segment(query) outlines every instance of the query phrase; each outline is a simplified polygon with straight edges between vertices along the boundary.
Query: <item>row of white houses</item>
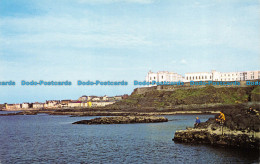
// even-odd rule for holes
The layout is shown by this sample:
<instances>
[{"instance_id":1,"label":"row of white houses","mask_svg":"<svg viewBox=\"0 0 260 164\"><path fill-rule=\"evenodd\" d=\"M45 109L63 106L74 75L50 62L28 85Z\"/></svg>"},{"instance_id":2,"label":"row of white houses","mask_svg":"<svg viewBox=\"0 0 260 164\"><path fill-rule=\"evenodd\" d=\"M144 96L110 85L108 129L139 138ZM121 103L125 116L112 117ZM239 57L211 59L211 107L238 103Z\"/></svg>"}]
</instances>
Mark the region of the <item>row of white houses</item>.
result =
<instances>
[{"instance_id":1,"label":"row of white houses","mask_svg":"<svg viewBox=\"0 0 260 164\"><path fill-rule=\"evenodd\" d=\"M129 96L125 94L126 95L109 97L105 95L106 96L99 96L101 97L95 96L85 96L87 95L82 96L77 100L48 100L44 103L35 102L33 103L11 104L5 104L5 106L3 110L13 111L22 110L29 110L42 109L65 108L76 108L95 107L103 107L109 105L126 98Z\"/></svg>"},{"instance_id":2,"label":"row of white houses","mask_svg":"<svg viewBox=\"0 0 260 164\"><path fill-rule=\"evenodd\" d=\"M253 80L260 79L260 71L252 71L232 72L218 72L215 70L210 71L212 72L201 72L187 73L186 72L184 78L182 75L172 72L164 71L160 71L156 73L154 72L149 71L146 77L146 81L149 82L155 81L158 82L165 82L163 81L171 82L175 82L179 81L183 82L198 81L240 81Z\"/></svg>"},{"instance_id":3,"label":"row of white houses","mask_svg":"<svg viewBox=\"0 0 260 164\"><path fill-rule=\"evenodd\" d=\"M108 101L99 101L93 102L89 101L89 102L76 101L72 101L65 104L57 104L49 106L48 104L44 103L34 103L28 104L30 103L14 104L6 104L3 110L11 111L24 110L28 110L43 109L64 108L78 108L95 107L103 107L107 105L111 105L112 104L116 102L114 101L112 102Z\"/></svg>"}]
</instances>

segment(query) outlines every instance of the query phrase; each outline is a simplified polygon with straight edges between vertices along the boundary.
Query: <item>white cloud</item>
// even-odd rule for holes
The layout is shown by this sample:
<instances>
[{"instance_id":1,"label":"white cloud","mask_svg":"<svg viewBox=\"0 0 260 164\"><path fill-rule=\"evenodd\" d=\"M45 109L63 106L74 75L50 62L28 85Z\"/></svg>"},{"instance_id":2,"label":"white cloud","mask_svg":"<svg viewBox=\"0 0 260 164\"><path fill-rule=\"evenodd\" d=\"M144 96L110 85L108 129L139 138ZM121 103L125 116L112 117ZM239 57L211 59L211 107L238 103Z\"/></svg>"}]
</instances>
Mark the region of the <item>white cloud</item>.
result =
<instances>
[{"instance_id":1,"label":"white cloud","mask_svg":"<svg viewBox=\"0 0 260 164\"><path fill-rule=\"evenodd\" d=\"M183 59L179 62L182 64L187 64L187 61L184 59Z\"/></svg>"},{"instance_id":2,"label":"white cloud","mask_svg":"<svg viewBox=\"0 0 260 164\"><path fill-rule=\"evenodd\" d=\"M50 43L54 46L69 46L77 48L100 47L136 47L149 46L158 47L189 46L199 47L212 46L216 46L253 51L254 53L259 52L260 38L259 30L255 30L260 26L256 19L259 7L251 6L239 9L247 14L241 18L239 15L225 16L220 14L212 19L208 16L204 15L205 19L191 19L185 20L174 18L162 19L154 18L150 19L142 18L132 18L126 17L126 19L115 16L116 17L107 16L99 17L98 14L87 14L81 17L66 16L62 17L52 15L26 18L2 18L0 26L16 34L16 36L10 35L0 37L5 39L5 46L8 42L11 47L15 43L28 45L32 43L34 45L40 44L42 45ZM123 2L128 2L143 3L154 2L151 0L123 0ZM107 3L119 2L119 0L107 0ZM249 20L252 19L249 23L256 22L254 26L244 22ZM82 2L91 2L95 0L82 0ZM98 2L104 2L105 0L98 0ZM256 15L253 17L249 16Z\"/></svg>"}]
</instances>

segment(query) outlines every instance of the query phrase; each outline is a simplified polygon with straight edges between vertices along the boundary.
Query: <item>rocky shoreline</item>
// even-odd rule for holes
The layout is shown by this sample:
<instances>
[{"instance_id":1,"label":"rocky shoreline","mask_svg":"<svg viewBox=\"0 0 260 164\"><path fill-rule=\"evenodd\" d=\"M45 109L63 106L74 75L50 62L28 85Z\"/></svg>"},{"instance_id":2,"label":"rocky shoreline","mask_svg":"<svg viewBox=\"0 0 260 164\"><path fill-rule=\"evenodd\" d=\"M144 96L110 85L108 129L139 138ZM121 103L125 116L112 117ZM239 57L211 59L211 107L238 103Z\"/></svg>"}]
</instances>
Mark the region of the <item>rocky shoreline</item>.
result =
<instances>
[{"instance_id":1,"label":"rocky shoreline","mask_svg":"<svg viewBox=\"0 0 260 164\"><path fill-rule=\"evenodd\" d=\"M168 120L168 119L164 117L148 116L118 116L116 117L104 117L96 118L89 120L83 120L72 123L75 124L89 124L87 125L96 124L122 124L139 123L152 123L163 122L167 122Z\"/></svg>"},{"instance_id":2,"label":"rocky shoreline","mask_svg":"<svg viewBox=\"0 0 260 164\"><path fill-rule=\"evenodd\" d=\"M179 143L202 144L208 144L218 146L230 147L248 149L255 149L259 151L260 143L260 123L259 108L253 113L248 113L248 109L235 110L237 111L231 110L222 110L226 116L226 120L223 126L216 123L215 118L211 118L207 121L205 123L201 123L198 127L194 128L188 128L185 130L176 131L174 136L173 141Z\"/></svg>"},{"instance_id":3,"label":"rocky shoreline","mask_svg":"<svg viewBox=\"0 0 260 164\"><path fill-rule=\"evenodd\" d=\"M84 111L86 112L78 111L43 111L39 110L37 111L24 111L13 113L0 114L0 116L5 116L24 115L35 115L40 114L59 115L68 115L74 117L93 116L147 116L166 115L175 115L179 114L183 115L188 114L186 115L193 114L215 114L219 111L184 111L166 112L131 112L113 111Z\"/></svg>"}]
</instances>

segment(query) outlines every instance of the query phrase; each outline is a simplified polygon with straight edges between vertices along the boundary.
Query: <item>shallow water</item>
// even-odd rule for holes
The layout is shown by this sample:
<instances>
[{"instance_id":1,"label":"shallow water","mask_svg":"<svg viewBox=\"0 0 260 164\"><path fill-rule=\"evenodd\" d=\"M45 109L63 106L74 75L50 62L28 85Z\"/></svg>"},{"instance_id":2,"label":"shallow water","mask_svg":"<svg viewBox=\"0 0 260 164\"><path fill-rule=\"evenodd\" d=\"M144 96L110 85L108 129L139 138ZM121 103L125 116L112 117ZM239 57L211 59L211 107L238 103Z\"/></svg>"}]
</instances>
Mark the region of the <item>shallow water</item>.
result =
<instances>
[{"instance_id":1,"label":"shallow water","mask_svg":"<svg viewBox=\"0 0 260 164\"><path fill-rule=\"evenodd\" d=\"M4 114L13 113L17 113L22 111L1 111L0 109L0 114Z\"/></svg>"},{"instance_id":2,"label":"shallow water","mask_svg":"<svg viewBox=\"0 0 260 164\"><path fill-rule=\"evenodd\" d=\"M171 121L164 123L136 124L100 125L84 125L72 124L73 122L85 119L90 119L95 117L82 117L54 116L43 114L38 115L28 115L4 116L0 117L0 163L80 163L175 163L258 163L259 159L259 154L250 152L250 153L239 150L230 149L201 145L175 144L172 139L176 130L184 129L188 126L192 126L197 115L185 115L165 116ZM206 121L211 115L200 115L201 121Z\"/></svg>"}]
</instances>

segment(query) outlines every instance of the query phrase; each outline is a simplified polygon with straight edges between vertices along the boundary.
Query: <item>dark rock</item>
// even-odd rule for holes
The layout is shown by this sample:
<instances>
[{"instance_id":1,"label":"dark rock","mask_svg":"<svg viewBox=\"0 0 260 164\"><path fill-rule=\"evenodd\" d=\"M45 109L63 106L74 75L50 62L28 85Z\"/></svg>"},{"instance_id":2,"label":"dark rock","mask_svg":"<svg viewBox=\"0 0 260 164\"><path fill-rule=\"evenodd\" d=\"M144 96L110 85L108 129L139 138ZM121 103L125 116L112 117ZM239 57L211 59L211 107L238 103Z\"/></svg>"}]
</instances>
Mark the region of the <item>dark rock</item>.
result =
<instances>
[{"instance_id":1,"label":"dark rock","mask_svg":"<svg viewBox=\"0 0 260 164\"><path fill-rule=\"evenodd\" d=\"M215 120L216 117L208 119L205 123L201 123L200 125L195 128L188 129L186 130L176 131L173 141L177 142L188 143L201 143L221 146L230 147L244 148L249 149L255 149L259 150L260 132L259 133L260 123L259 108L256 108L253 113L248 113L246 109L232 110L222 110L226 117L226 120L223 126L219 125Z\"/></svg>"},{"instance_id":2,"label":"dark rock","mask_svg":"<svg viewBox=\"0 0 260 164\"><path fill-rule=\"evenodd\" d=\"M259 151L259 138L254 137L247 134L239 134L235 135L231 134L227 135L227 134L222 135L220 134L215 134L207 130L200 130L196 129L198 130L189 130L177 131L172 141L184 143L199 144L208 144L221 146L230 147L242 148L251 149L258 149Z\"/></svg>"},{"instance_id":3,"label":"dark rock","mask_svg":"<svg viewBox=\"0 0 260 164\"><path fill-rule=\"evenodd\" d=\"M89 120L83 120L72 123L75 124L121 124L138 123L150 123L163 122L167 122L168 120L168 119L164 117L148 116L119 116L115 117L105 117L97 118Z\"/></svg>"}]
</instances>

